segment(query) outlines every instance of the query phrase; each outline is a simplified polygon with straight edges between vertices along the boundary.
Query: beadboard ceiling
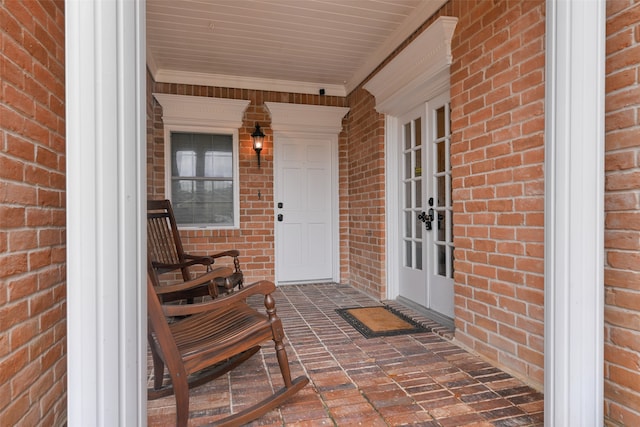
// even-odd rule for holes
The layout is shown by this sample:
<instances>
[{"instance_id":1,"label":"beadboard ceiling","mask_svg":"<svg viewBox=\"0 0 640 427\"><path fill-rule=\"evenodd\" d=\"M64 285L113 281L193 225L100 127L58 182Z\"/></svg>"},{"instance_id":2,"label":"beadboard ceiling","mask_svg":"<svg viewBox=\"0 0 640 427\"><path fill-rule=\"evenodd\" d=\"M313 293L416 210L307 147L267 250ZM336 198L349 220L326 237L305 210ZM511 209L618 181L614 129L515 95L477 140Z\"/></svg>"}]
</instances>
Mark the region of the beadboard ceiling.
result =
<instances>
[{"instance_id":1,"label":"beadboard ceiling","mask_svg":"<svg viewBox=\"0 0 640 427\"><path fill-rule=\"evenodd\" d=\"M374 68L446 2L446 0L146 0L147 64L156 81L317 94L321 88L328 95L344 96L365 79Z\"/></svg>"}]
</instances>

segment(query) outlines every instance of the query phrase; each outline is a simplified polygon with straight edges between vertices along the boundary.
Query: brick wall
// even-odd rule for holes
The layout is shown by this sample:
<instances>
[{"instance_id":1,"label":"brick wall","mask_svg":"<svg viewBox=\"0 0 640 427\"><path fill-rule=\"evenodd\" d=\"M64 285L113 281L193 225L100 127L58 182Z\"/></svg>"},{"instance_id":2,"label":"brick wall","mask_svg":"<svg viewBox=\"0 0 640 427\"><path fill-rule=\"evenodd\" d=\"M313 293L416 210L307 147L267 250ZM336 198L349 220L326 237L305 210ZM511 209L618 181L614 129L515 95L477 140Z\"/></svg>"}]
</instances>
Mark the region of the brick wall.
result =
<instances>
[{"instance_id":1,"label":"brick wall","mask_svg":"<svg viewBox=\"0 0 640 427\"><path fill-rule=\"evenodd\" d=\"M325 96L199 86L176 84L154 83L153 92L197 96L251 100L243 119L243 126L239 132L240 229L230 230L182 230L181 234L186 251L193 253L207 253L234 248L241 251L241 266L248 283L261 279L274 280L275 274L274 230L273 217L274 213L273 186L273 134L270 128L270 116L264 104L266 102L280 102L302 104L336 106L343 107L346 103L345 97ZM163 198L165 193L164 186L165 163L164 154L164 128L162 122L162 107L153 99L153 141L148 147L148 176L151 182L149 186L149 198ZM348 228L345 215L345 200L340 199L341 275L342 281L348 275L348 264L345 260ZM265 143L261 155L261 168L257 167L256 154L252 147L251 133L255 130L255 122L259 123L265 135ZM340 149L339 161L342 166L345 162L344 149ZM346 139L343 132L339 138L340 146L344 147ZM341 171L340 182L344 183L344 177ZM261 200L256 196L261 192Z\"/></svg>"},{"instance_id":2,"label":"brick wall","mask_svg":"<svg viewBox=\"0 0 640 427\"><path fill-rule=\"evenodd\" d=\"M638 27L640 20L640 4L625 0L607 2L607 30L606 95L605 216L605 371L605 413L607 425L640 425L640 207L640 120L638 116L640 109L640 84L638 73L640 42Z\"/></svg>"},{"instance_id":3,"label":"brick wall","mask_svg":"<svg viewBox=\"0 0 640 427\"><path fill-rule=\"evenodd\" d=\"M386 267L385 202L385 159L384 136L384 115L375 112L375 98L362 88L352 91L348 98L348 103L351 108L348 118L348 134L349 142L346 148L348 161L345 175L348 182L348 194L346 198L348 205L350 277L351 285L377 298L386 299Z\"/></svg>"},{"instance_id":4,"label":"brick wall","mask_svg":"<svg viewBox=\"0 0 640 427\"><path fill-rule=\"evenodd\" d=\"M64 423L66 407L65 206L65 158L64 5L60 2L10 1L0 2L0 299L0 425L55 426Z\"/></svg>"},{"instance_id":5,"label":"brick wall","mask_svg":"<svg viewBox=\"0 0 640 427\"><path fill-rule=\"evenodd\" d=\"M543 1L509 2L479 2L457 1L451 9L459 20L452 42L453 63L451 67L452 144L455 254L456 259L455 290L456 340L540 385L543 381L543 237L544 179L543 175L544 91L544 57L545 5Z\"/></svg>"}]
</instances>

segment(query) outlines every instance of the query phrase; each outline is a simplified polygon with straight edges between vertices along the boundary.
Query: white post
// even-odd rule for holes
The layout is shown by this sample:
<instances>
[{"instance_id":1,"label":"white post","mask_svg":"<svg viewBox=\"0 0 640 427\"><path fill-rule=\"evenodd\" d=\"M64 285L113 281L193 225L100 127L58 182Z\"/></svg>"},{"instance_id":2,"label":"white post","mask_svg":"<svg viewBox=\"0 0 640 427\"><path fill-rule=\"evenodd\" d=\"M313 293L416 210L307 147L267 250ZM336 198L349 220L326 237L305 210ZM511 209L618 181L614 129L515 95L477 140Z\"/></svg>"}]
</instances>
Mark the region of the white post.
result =
<instances>
[{"instance_id":1,"label":"white post","mask_svg":"<svg viewBox=\"0 0 640 427\"><path fill-rule=\"evenodd\" d=\"M605 0L573 1L549 1L547 5L546 106L545 225L545 426L594 426L603 424L603 334L604 280L603 276L604 254L604 94L605 32Z\"/></svg>"},{"instance_id":2,"label":"white post","mask_svg":"<svg viewBox=\"0 0 640 427\"><path fill-rule=\"evenodd\" d=\"M144 216L146 207L145 178L145 59L144 1L116 0L102 1L66 0L65 5L66 44L67 244L67 373L68 426L89 426L146 425L146 294L143 287L146 255Z\"/></svg>"}]
</instances>

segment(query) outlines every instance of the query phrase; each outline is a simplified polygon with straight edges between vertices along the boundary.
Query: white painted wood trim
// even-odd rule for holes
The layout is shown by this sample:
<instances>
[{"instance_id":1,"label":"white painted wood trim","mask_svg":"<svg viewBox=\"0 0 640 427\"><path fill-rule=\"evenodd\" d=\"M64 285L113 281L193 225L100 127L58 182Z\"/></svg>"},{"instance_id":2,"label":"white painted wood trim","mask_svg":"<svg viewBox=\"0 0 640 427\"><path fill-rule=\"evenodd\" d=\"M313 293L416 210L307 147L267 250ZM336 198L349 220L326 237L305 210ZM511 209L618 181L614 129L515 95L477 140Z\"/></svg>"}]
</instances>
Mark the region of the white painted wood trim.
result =
<instances>
[{"instance_id":1,"label":"white painted wood trim","mask_svg":"<svg viewBox=\"0 0 640 427\"><path fill-rule=\"evenodd\" d=\"M153 72L154 80L158 82L199 85L217 87L225 87L255 90L272 91L290 93L298 93L318 95L321 88L325 90L325 95L334 96L346 96L345 86L341 85L323 83L303 82L284 80L237 76L191 72L179 71L155 68ZM154 62L150 62L150 71L152 66L156 67Z\"/></svg>"},{"instance_id":2,"label":"white painted wood trim","mask_svg":"<svg viewBox=\"0 0 640 427\"><path fill-rule=\"evenodd\" d=\"M146 88L144 2L117 0L108 2L65 1L66 75L67 217L67 408L68 426L146 425L146 297L145 286L146 230L144 226L146 165L145 131Z\"/></svg>"},{"instance_id":3,"label":"white painted wood trim","mask_svg":"<svg viewBox=\"0 0 640 427\"><path fill-rule=\"evenodd\" d=\"M376 97L376 110L382 113L398 116L431 98L449 87L449 67L452 61L451 46L451 40L458 20L454 17L440 17L365 84L364 88Z\"/></svg>"},{"instance_id":4,"label":"white painted wood trim","mask_svg":"<svg viewBox=\"0 0 640 427\"><path fill-rule=\"evenodd\" d=\"M399 125L397 117L387 115L385 118L385 169L386 221L387 251L386 257L387 283L387 299L395 299L399 296L400 288L400 273L399 266L401 261L400 254L400 239L398 225L401 220L398 211L400 204L400 192L395 190L399 188L399 175L398 170L399 158L399 154L397 146L397 138Z\"/></svg>"},{"instance_id":5,"label":"white painted wood trim","mask_svg":"<svg viewBox=\"0 0 640 427\"><path fill-rule=\"evenodd\" d=\"M603 422L604 238L604 78L605 48L605 0L547 2L546 106L545 163L545 426L600 426Z\"/></svg>"},{"instance_id":6,"label":"white painted wood trim","mask_svg":"<svg viewBox=\"0 0 640 427\"><path fill-rule=\"evenodd\" d=\"M162 107L163 111L162 120L165 125L194 126L225 128L237 129L241 127L243 122L244 113L250 102L249 100L239 100L209 97L180 95L159 93L152 94L158 101Z\"/></svg>"},{"instance_id":7,"label":"white painted wood trim","mask_svg":"<svg viewBox=\"0 0 640 427\"><path fill-rule=\"evenodd\" d=\"M290 132L324 134L339 134L342 130L342 120L349 111L348 107L338 107L298 104L270 102L264 102L270 114L272 120L270 125L273 132Z\"/></svg>"}]
</instances>

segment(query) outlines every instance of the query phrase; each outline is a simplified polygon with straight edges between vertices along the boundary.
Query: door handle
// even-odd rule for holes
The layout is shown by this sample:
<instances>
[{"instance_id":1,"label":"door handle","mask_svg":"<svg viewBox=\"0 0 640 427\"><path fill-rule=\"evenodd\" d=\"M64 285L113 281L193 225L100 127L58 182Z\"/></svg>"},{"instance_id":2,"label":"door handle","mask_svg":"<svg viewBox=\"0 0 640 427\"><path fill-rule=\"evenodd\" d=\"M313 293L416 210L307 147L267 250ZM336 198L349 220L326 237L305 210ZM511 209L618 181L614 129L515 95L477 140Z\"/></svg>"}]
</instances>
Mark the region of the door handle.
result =
<instances>
[{"instance_id":1,"label":"door handle","mask_svg":"<svg viewBox=\"0 0 640 427\"><path fill-rule=\"evenodd\" d=\"M283 214L278 214L277 216L277 220L280 222L284 221L283 220Z\"/></svg>"},{"instance_id":2,"label":"door handle","mask_svg":"<svg viewBox=\"0 0 640 427\"><path fill-rule=\"evenodd\" d=\"M432 230L432 222L434 218L434 212L433 208L429 208L428 213L422 212L422 213L418 215L418 219L422 221L425 225L426 230Z\"/></svg>"}]
</instances>

